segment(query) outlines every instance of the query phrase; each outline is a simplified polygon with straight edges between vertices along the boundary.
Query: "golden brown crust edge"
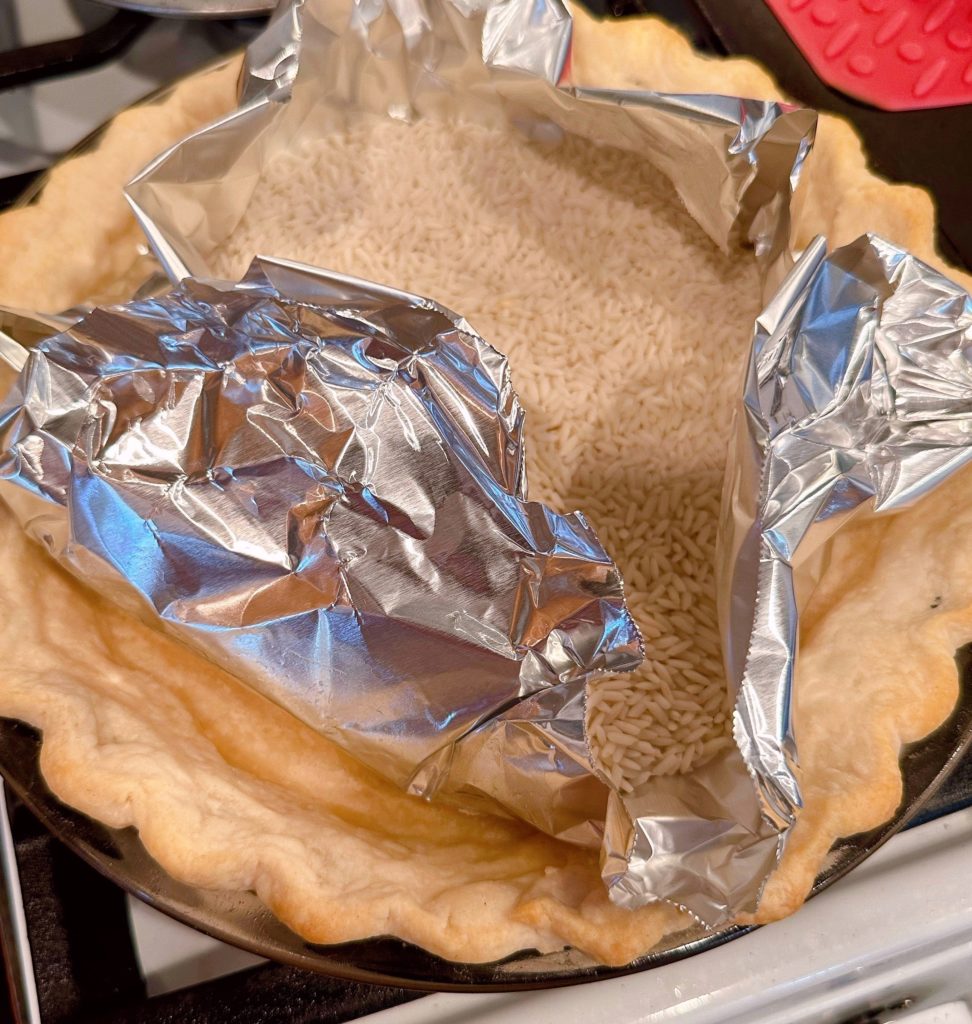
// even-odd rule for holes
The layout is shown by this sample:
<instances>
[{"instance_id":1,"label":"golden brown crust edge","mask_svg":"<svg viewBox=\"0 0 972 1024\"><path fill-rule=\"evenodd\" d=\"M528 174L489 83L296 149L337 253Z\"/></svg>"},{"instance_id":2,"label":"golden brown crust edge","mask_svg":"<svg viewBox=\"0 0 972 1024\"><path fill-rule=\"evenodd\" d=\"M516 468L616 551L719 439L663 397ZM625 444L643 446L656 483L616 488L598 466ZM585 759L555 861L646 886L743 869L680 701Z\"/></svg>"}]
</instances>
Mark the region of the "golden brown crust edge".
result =
<instances>
[{"instance_id":1,"label":"golden brown crust edge","mask_svg":"<svg viewBox=\"0 0 972 1024\"><path fill-rule=\"evenodd\" d=\"M624 964L685 923L672 908L654 905L632 913L613 906L600 882L595 853L559 842L518 821L468 814L438 802L417 801L370 771L313 730L175 641L103 599L64 572L0 505L0 647L5 655L0 671L0 704L3 714L28 721L42 730L41 769L49 786L66 804L116 828L135 826L147 850L169 873L190 885L227 891L252 889L277 917L311 942L334 943L391 933L448 958L474 962L493 960L521 948L556 950L570 943L605 963Z\"/></svg>"}]
</instances>

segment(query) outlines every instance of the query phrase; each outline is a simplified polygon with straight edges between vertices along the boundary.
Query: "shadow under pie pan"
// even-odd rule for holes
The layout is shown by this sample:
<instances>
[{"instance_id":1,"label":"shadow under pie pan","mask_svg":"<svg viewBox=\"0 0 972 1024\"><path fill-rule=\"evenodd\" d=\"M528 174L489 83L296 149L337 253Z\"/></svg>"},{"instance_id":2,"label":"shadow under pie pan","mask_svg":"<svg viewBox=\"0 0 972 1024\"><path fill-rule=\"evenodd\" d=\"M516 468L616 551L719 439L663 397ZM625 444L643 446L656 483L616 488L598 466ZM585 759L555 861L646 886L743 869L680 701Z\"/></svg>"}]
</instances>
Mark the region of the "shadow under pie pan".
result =
<instances>
[{"instance_id":1,"label":"shadow under pie pan","mask_svg":"<svg viewBox=\"0 0 972 1024\"><path fill-rule=\"evenodd\" d=\"M13 791L56 837L112 881L155 908L211 936L269 959L348 980L426 990L461 991L506 991L570 985L639 972L703 952L745 934L750 928L728 927L713 932L696 927L667 937L660 946L624 968L600 966L573 949L542 955L528 950L492 964L465 964L446 961L390 936L326 946L308 944L275 918L253 893L207 891L186 885L169 876L146 851L135 828L115 829L101 824L65 806L48 789L39 770L41 734L23 722L0 718L0 772ZM831 850L826 867L817 878L811 896L822 891L862 862L924 807L972 745L972 643L958 652L956 659L960 680L960 698L950 717L927 739L904 748L900 760L905 794L895 817L879 828L838 841Z\"/></svg>"}]
</instances>

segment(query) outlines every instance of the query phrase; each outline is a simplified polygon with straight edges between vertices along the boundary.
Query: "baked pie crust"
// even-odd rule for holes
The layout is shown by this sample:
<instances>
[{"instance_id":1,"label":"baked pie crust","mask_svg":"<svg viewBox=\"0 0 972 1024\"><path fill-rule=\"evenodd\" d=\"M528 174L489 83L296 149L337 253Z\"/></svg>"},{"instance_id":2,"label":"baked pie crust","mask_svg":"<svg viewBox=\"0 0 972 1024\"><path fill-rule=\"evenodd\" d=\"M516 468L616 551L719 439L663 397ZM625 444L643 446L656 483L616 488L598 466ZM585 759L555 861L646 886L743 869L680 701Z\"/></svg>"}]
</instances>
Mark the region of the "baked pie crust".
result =
<instances>
[{"instance_id":1,"label":"baked pie crust","mask_svg":"<svg viewBox=\"0 0 972 1024\"><path fill-rule=\"evenodd\" d=\"M690 922L667 904L624 912L608 902L593 853L552 840L517 822L422 803L398 791L301 723L186 649L91 593L57 567L5 513L0 514L0 652L0 714L30 722L44 732L40 766L51 789L62 801L116 828L135 824L148 851L174 876L195 886L254 891L287 924L312 942L333 943L381 934L399 935L449 959L484 962L526 947L548 952L570 943L606 963L623 965ZM958 694L953 652L972 636L972 555L949 541L972 527L972 482L966 473L925 499L920 513L848 526L835 540L832 565L805 614L796 698L807 802L782 864L768 885L756 920L770 921L799 907L835 838L874 827L892 815L901 798L900 747L927 734L947 717ZM0 216L1 304L52 311L129 293L144 271L139 232L119 187L157 152L233 107L239 60L184 82L164 101L115 118L95 151L57 167L36 204ZM797 210L797 244L823 232L837 246L870 229L942 267L934 248L934 206L924 190L885 182L870 173L858 139L843 120L822 114L815 151ZM773 81L752 61L703 58L673 29L653 18L600 23L577 11L573 78L606 86L779 98Z\"/></svg>"}]
</instances>

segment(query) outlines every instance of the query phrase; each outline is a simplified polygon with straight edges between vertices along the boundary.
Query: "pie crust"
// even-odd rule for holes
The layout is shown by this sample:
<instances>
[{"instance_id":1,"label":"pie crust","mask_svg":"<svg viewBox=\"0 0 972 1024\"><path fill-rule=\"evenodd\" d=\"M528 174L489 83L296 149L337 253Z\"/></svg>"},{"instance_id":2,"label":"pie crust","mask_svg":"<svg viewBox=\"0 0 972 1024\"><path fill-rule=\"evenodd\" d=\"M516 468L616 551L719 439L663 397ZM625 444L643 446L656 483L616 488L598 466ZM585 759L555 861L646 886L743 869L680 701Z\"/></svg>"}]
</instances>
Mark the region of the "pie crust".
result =
<instances>
[{"instance_id":1,"label":"pie crust","mask_svg":"<svg viewBox=\"0 0 972 1024\"><path fill-rule=\"evenodd\" d=\"M193 885L230 890L253 889L282 920L312 942L338 942L380 934L399 935L451 959L483 962L525 947L552 951L570 943L605 963L625 964L689 921L666 904L628 913L609 904L592 853L555 842L519 823L418 802L394 789L315 733L195 655L98 598L66 575L2 512L0 532L6 557L0 567L0 712L43 729L42 772L56 796L113 827L136 825L148 850L173 875ZM949 713L958 694L952 652L972 635L972 610L961 596L971 592L972 564L948 546L972 498L968 474L943 487L922 505L922 516L860 523L837 537L833 559L843 570L826 578L806 614L798 700L808 801L781 866L767 887L757 920L772 920L799 907L835 838L873 827L892 815L900 799L899 748L933 730ZM234 107L239 59L180 84L164 101L118 115L93 151L58 166L35 204L0 216L0 251L5 269L0 304L49 311L125 295L144 275L140 233L119 188L158 151ZM823 232L835 246L871 229L943 268L934 246L934 207L927 192L874 177L853 129L838 118L822 114L815 151L796 214L798 245ZM577 83L672 92L718 92L773 99L780 93L767 74L749 60L701 58L676 31L654 18L601 23L577 10L572 76ZM928 581L924 588L892 586L900 578ZM968 287L968 278L947 267L948 275Z\"/></svg>"}]
</instances>

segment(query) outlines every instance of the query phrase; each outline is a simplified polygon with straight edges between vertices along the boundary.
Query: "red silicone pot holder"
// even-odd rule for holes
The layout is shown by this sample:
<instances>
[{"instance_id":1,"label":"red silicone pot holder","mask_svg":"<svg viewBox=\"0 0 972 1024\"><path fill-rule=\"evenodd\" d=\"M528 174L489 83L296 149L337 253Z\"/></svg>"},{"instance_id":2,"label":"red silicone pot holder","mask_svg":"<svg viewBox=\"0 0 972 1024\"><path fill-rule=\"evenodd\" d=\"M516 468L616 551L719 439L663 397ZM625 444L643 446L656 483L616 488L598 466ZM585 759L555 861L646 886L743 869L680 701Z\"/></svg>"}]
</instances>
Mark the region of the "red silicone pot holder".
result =
<instances>
[{"instance_id":1,"label":"red silicone pot holder","mask_svg":"<svg viewBox=\"0 0 972 1024\"><path fill-rule=\"evenodd\" d=\"M875 106L890 110L906 110L958 105L972 102L972 0L765 0L819 76L831 86Z\"/></svg>"}]
</instances>

